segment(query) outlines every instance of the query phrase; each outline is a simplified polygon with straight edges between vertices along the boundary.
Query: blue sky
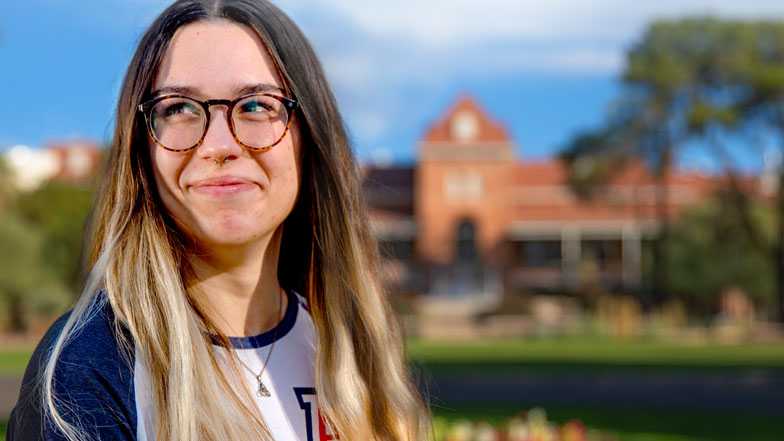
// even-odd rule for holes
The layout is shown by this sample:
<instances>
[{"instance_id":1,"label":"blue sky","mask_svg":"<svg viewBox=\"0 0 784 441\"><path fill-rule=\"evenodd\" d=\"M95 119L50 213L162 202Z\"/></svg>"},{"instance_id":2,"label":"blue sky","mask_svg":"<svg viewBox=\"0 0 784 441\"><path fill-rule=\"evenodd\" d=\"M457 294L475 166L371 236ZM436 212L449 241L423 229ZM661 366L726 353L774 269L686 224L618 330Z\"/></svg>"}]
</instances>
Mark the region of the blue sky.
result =
<instances>
[{"instance_id":1,"label":"blue sky","mask_svg":"<svg viewBox=\"0 0 784 441\"><path fill-rule=\"evenodd\" d=\"M276 3L303 28L320 56L348 124L358 156L365 161L388 154L397 161L411 161L417 157L416 143L426 128L462 91L474 95L486 109L510 129L522 159L541 159L556 153L576 132L599 124L607 107L620 91L616 77L623 67L624 50L640 36L647 23L656 18L707 14L743 18L784 17L784 2L763 0L749 2L696 0L637 2L613 0L551 0L546 2L523 0L399 0L394 2L371 0L283 0ZM102 141L109 138L114 105L125 68L141 32L168 2L157 0L41 0L11 1L0 4L0 94L4 102L0 109L0 147L21 144L40 146L49 141L79 137ZM705 160L698 152L683 156L687 166L703 167ZM743 159L752 167L760 158L749 153Z\"/></svg>"}]
</instances>

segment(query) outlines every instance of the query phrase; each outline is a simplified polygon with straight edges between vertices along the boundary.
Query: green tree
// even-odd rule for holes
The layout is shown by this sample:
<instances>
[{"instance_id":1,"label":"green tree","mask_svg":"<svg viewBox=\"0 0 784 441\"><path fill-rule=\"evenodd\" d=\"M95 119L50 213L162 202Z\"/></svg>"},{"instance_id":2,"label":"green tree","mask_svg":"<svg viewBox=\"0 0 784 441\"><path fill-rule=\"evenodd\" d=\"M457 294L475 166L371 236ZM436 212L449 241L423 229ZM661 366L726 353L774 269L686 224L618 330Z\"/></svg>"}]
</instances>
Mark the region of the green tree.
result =
<instances>
[{"instance_id":1,"label":"green tree","mask_svg":"<svg viewBox=\"0 0 784 441\"><path fill-rule=\"evenodd\" d=\"M562 154L572 171L572 184L580 195L589 196L623 167L629 160L642 160L656 179L656 209L659 227L653 245L653 273L652 300L654 304L663 304L669 291L668 260L667 247L670 219L666 181L672 170L672 163L689 132L684 116L688 110L688 88L691 66L680 62L672 56L681 40L668 29L663 29L668 23L655 23L627 54L627 65L622 77L624 85L623 94L614 104L604 126L598 130L578 135Z\"/></svg>"},{"instance_id":2,"label":"green tree","mask_svg":"<svg viewBox=\"0 0 784 441\"><path fill-rule=\"evenodd\" d=\"M92 202L94 191L91 185L66 183L54 181L49 181L34 191L20 195L16 202L16 208L21 218L41 231L45 247L43 263L70 291L74 296L80 292L82 281L82 259L81 255L85 226Z\"/></svg>"},{"instance_id":3,"label":"green tree","mask_svg":"<svg viewBox=\"0 0 784 441\"><path fill-rule=\"evenodd\" d=\"M736 209L732 194L726 189L706 203L688 210L672 224L672 239L668 244L670 260L671 287L680 299L687 300L692 310L707 313L715 307L715 296L724 289L733 286L740 287L752 297L757 305L768 308L775 303L775 264L765 252L755 245L744 232L743 220ZM761 204L754 204L749 213L760 226L765 238L772 239L774 235L774 216L771 208Z\"/></svg>"},{"instance_id":4,"label":"green tree","mask_svg":"<svg viewBox=\"0 0 784 441\"><path fill-rule=\"evenodd\" d=\"M11 203L15 190L14 182L11 170L10 169L1 155L0 158L0 214L6 211Z\"/></svg>"},{"instance_id":5,"label":"green tree","mask_svg":"<svg viewBox=\"0 0 784 441\"><path fill-rule=\"evenodd\" d=\"M591 184L606 178L619 168L605 165L621 158L644 158L660 176L665 176L670 163L686 142L697 140L724 166L732 201L740 216L744 232L775 264L777 279L777 317L784 322L784 192L779 192L776 213L778 232L772 241L766 240L762 230L752 213L752 197L741 184L727 140L746 138L746 145L753 146L752 138L760 133L775 133L784 147L784 23L727 21L707 18L657 22L651 25L640 41L629 52L623 77L626 87L614 111L608 116L606 126L587 136L578 137L566 151L564 156L577 176L573 182ZM661 186L659 200L666 200L666 186ZM659 268L672 268L666 262ZM667 212L661 214L666 220Z\"/></svg>"},{"instance_id":6,"label":"green tree","mask_svg":"<svg viewBox=\"0 0 784 441\"><path fill-rule=\"evenodd\" d=\"M61 283L48 269L43 260L44 242L41 233L27 224L14 213L5 211L0 219L0 247L3 251L0 255L0 303L5 311L9 329L15 332L24 332L28 327L30 314L49 314L62 310L67 303L68 298Z\"/></svg>"},{"instance_id":7,"label":"green tree","mask_svg":"<svg viewBox=\"0 0 784 441\"><path fill-rule=\"evenodd\" d=\"M701 135L727 170L735 207L742 217L745 233L759 249L768 255L773 267L776 287L776 314L779 321L784 322L784 170L779 170L779 182L774 211L775 234L766 237L765 225L757 222L753 214L749 195L744 193L736 173L732 170L733 158L724 140L728 134L747 137L751 147L760 133L772 135L778 138L779 149L784 148L784 22L734 22L707 20L699 23L703 42L691 87L693 104L688 117L689 126L693 133Z\"/></svg>"}]
</instances>

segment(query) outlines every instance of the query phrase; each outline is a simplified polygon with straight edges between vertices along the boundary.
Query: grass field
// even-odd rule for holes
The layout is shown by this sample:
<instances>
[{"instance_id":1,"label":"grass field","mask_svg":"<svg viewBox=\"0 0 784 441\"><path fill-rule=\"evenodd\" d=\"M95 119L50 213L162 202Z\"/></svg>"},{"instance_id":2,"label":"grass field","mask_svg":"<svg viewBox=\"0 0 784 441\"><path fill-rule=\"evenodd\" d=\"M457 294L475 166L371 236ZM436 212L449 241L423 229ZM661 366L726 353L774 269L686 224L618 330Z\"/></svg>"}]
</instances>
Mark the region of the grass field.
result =
<instances>
[{"instance_id":1,"label":"grass field","mask_svg":"<svg viewBox=\"0 0 784 441\"><path fill-rule=\"evenodd\" d=\"M33 348L14 348L0 350L0 375L22 375L31 356Z\"/></svg>"},{"instance_id":2,"label":"grass field","mask_svg":"<svg viewBox=\"0 0 784 441\"><path fill-rule=\"evenodd\" d=\"M412 362L433 372L467 370L497 371L544 370L553 373L580 370L610 370L639 371L681 370L714 371L772 370L784 373L784 344L751 344L723 346L690 345L650 341L624 341L589 338L536 339L534 340L500 340L469 344L438 343L413 340L408 342L407 349ZM588 426L617 436L618 441L781 441L784 437L784 424L773 417L744 413L713 413L655 408L578 407L546 406L546 410L551 420L560 423L577 418ZM535 407L538 403L527 403L521 408L478 403L468 407L434 406L434 416L439 421L453 421L463 418L497 423L525 409ZM22 375L33 348L20 347L0 350L0 375ZM0 440L5 438L5 422L0 421Z\"/></svg>"},{"instance_id":3,"label":"grass field","mask_svg":"<svg viewBox=\"0 0 784 441\"><path fill-rule=\"evenodd\" d=\"M546 409L549 420L561 424L573 419L578 419L590 428L615 436L618 441L781 441L784 430L784 424L771 417L763 417L750 414L725 414L690 412L670 412L659 409L611 409L576 407L551 407ZM469 408L448 408L440 407L433 409L436 427L462 419L468 419L476 421L484 420L496 425L517 413L522 409L485 405ZM0 421L0 439L6 439L6 421Z\"/></svg>"},{"instance_id":4,"label":"grass field","mask_svg":"<svg viewBox=\"0 0 784 441\"><path fill-rule=\"evenodd\" d=\"M410 360L428 367L458 369L479 366L483 369L494 368L499 369L538 368L573 370L577 367L589 369L696 369L700 370L727 369L784 369L784 344L693 345L641 340L619 340L588 338L550 338L522 340L496 340L473 343L449 343L408 340L407 347ZM0 350L0 375L21 375L31 355L32 347L17 347Z\"/></svg>"},{"instance_id":5,"label":"grass field","mask_svg":"<svg viewBox=\"0 0 784 441\"><path fill-rule=\"evenodd\" d=\"M493 369L507 371L545 369L550 372L580 369L645 371L650 370L697 370L702 371L747 369L784 370L784 344L750 344L721 346L715 345L691 345L655 341L566 338L552 339L533 340L498 340L473 343L447 343L410 340L406 346L411 360L434 371L445 370L454 371L475 369L479 367L483 370Z\"/></svg>"},{"instance_id":6,"label":"grass field","mask_svg":"<svg viewBox=\"0 0 784 441\"><path fill-rule=\"evenodd\" d=\"M674 371L712 372L771 371L784 374L784 344L751 344L722 346L690 345L667 342L632 340L609 340L582 338L564 338L517 341L486 341L476 344L454 344L410 340L407 347L410 359L416 364L432 373L481 370L499 372L546 371L554 374L581 371L669 372ZM564 423L571 419L578 419L591 428L614 435L621 441L781 441L784 437L784 423L774 417L745 413L686 411L682 409L597 407L568 407L547 405L545 409L553 422ZM437 407L433 409L435 419L452 421L463 418L499 423L522 410L537 406L537 403L527 403L522 409L489 403L457 408Z\"/></svg>"},{"instance_id":7,"label":"grass field","mask_svg":"<svg viewBox=\"0 0 784 441\"><path fill-rule=\"evenodd\" d=\"M637 408L565 407L546 407L549 420L562 424L573 419L578 419L589 427L616 436L619 441L781 441L784 430L784 423L773 417L739 413L713 413L686 411L670 411L662 409ZM487 421L495 425L518 413L520 409L488 405L456 408L433 408L435 421L455 421L460 419L481 420ZM524 408L530 409L533 405Z\"/></svg>"}]
</instances>

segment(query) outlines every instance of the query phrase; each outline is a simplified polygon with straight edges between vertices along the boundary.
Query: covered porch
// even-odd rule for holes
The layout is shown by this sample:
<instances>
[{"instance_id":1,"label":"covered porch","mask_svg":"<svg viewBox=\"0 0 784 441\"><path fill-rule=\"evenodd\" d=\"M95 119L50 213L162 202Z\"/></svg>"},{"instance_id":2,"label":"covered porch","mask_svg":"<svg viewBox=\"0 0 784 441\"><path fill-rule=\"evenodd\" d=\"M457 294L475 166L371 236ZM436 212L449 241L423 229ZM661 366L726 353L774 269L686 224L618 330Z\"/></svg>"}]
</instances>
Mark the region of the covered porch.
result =
<instances>
[{"instance_id":1,"label":"covered porch","mask_svg":"<svg viewBox=\"0 0 784 441\"><path fill-rule=\"evenodd\" d=\"M506 280L507 286L512 289L560 291L578 289L589 286L596 286L613 291L634 291L640 288L642 268L642 245L645 238L655 235L656 225L651 223L603 221L563 222L531 222L517 222L511 225L506 236L506 244L510 256Z\"/></svg>"}]
</instances>

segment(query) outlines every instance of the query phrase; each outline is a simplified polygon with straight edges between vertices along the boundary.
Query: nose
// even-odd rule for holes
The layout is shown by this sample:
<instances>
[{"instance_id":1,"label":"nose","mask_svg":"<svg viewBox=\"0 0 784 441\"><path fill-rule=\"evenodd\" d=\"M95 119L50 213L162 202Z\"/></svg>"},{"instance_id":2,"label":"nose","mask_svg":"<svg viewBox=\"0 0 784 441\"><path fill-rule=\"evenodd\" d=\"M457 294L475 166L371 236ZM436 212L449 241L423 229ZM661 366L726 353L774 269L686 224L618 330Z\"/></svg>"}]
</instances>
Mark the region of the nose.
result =
<instances>
[{"instance_id":1,"label":"nose","mask_svg":"<svg viewBox=\"0 0 784 441\"><path fill-rule=\"evenodd\" d=\"M203 159L221 164L231 160L237 159L242 153L243 149L236 141L231 131L228 121L227 110L225 106L216 106L211 109L210 115L210 119L204 138L197 151L198 156Z\"/></svg>"}]
</instances>

